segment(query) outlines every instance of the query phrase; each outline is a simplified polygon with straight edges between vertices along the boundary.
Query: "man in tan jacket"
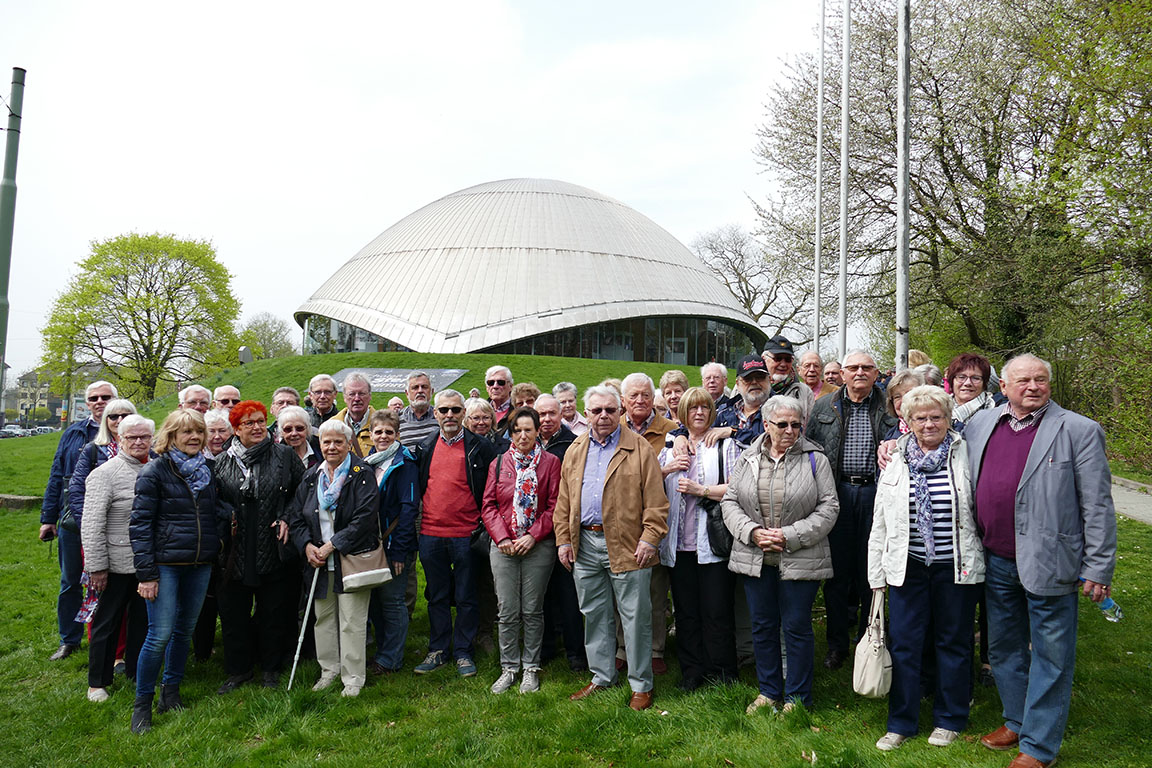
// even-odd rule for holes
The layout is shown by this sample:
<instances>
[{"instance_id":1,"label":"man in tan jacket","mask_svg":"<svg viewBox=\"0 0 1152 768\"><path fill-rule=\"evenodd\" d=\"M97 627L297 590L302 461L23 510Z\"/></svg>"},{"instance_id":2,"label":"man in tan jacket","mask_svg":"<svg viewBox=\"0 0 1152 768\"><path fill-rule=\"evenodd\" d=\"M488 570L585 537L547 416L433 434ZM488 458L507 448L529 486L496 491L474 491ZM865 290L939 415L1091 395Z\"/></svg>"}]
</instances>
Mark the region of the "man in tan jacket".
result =
<instances>
[{"instance_id":1,"label":"man in tan jacket","mask_svg":"<svg viewBox=\"0 0 1152 768\"><path fill-rule=\"evenodd\" d=\"M621 399L612 387L591 387L585 394L585 412L590 424L589 432L579 437L568 450L562 466L559 496L553 517L560 563L573 572L581 611L585 618L585 644L592 681L569 698L579 701L618 682L614 662L615 643L613 597L621 617L628 650L628 678L633 692L628 706L639 711L652 705L653 674L650 655L652 627L650 590L651 567L659 562L658 546L667 532L668 506L656 455L642 438L620 425Z\"/></svg>"}]
</instances>

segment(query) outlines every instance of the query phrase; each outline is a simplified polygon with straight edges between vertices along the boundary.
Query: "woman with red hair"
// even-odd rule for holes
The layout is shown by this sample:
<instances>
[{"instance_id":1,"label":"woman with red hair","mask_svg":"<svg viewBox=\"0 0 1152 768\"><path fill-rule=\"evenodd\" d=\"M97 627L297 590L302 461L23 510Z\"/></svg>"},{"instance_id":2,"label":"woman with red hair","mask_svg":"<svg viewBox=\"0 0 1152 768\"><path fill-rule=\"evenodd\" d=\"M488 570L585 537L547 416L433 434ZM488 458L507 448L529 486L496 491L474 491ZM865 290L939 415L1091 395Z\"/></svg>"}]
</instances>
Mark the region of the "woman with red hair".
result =
<instances>
[{"instance_id":1,"label":"woman with red hair","mask_svg":"<svg viewBox=\"0 0 1152 768\"><path fill-rule=\"evenodd\" d=\"M255 664L259 660L264 687L277 687L285 659L290 655L301 579L299 564L291 547L285 547L288 534L286 511L304 474L304 468L290 447L272 442L267 426L267 410L261 402L245 400L234 406L228 415L236 437L214 460L220 498L232 506L231 535L226 538L218 597L227 679L217 691L224 695L253 678Z\"/></svg>"}]
</instances>

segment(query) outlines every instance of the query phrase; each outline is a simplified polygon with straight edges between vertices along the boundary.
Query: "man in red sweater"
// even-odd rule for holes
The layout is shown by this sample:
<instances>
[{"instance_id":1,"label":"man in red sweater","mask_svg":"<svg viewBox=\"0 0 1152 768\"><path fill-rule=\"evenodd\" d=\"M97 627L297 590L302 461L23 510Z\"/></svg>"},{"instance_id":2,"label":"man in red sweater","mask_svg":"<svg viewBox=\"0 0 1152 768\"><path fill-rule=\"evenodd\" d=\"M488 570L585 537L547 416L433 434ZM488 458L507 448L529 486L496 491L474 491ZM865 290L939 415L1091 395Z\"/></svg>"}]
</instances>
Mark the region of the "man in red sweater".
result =
<instances>
[{"instance_id":1,"label":"man in red sweater","mask_svg":"<svg viewBox=\"0 0 1152 768\"><path fill-rule=\"evenodd\" d=\"M492 443L463 429L464 398L458 391L447 389L435 394L434 411L440 430L418 446L417 456L422 504L422 516L419 534L419 552L427 583L426 591L430 629L429 651L423 662L415 667L416 674L427 674L447 665L450 652L462 677L474 676L473 646L479 623L479 610L470 544L472 534L479 524L481 503L489 465L497 451ZM456 621L453 627L450 592L456 603Z\"/></svg>"}]
</instances>

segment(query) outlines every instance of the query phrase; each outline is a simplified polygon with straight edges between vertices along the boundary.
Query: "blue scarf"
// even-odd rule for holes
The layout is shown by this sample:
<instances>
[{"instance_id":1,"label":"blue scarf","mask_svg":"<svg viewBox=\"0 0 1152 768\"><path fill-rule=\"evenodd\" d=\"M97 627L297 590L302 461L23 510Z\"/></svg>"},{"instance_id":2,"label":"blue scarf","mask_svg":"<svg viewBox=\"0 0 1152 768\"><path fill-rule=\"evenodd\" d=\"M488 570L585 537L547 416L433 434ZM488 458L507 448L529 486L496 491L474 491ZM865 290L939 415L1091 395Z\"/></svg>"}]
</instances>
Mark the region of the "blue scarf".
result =
<instances>
[{"instance_id":1,"label":"blue scarf","mask_svg":"<svg viewBox=\"0 0 1152 768\"><path fill-rule=\"evenodd\" d=\"M168 452L179 473L188 483L194 495L197 494L207 486L211 480L211 471L207 464L204 456L200 453L190 456L177 449L173 448Z\"/></svg>"},{"instance_id":2,"label":"blue scarf","mask_svg":"<svg viewBox=\"0 0 1152 768\"><path fill-rule=\"evenodd\" d=\"M933 534L933 523L932 508L927 476L940 470L947 460L952 441L951 433L946 435L942 443L933 451L925 453L913 436L908 442L906 451L911 480L914 490L917 512L917 529L924 543L927 563L931 565L935 556L935 542Z\"/></svg>"},{"instance_id":3,"label":"blue scarf","mask_svg":"<svg viewBox=\"0 0 1152 768\"><path fill-rule=\"evenodd\" d=\"M324 510L334 510L339 498L341 490L349 472L351 457L350 453L334 472L334 479L329 480L326 471L322 467L319 473L319 482L317 488L317 497L320 508Z\"/></svg>"}]
</instances>

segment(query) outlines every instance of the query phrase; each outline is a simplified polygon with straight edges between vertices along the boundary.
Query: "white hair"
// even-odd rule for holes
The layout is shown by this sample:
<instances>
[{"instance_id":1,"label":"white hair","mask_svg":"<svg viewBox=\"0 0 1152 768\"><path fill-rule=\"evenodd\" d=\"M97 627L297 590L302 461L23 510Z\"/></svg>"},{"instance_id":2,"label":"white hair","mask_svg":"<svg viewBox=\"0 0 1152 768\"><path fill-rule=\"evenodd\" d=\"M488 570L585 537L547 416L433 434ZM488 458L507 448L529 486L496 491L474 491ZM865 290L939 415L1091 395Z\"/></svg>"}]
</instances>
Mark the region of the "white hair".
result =
<instances>
[{"instance_id":1,"label":"white hair","mask_svg":"<svg viewBox=\"0 0 1152 768\"><path fill-rule=\"evenodd\" d=\"M622 406L620 393L613 387L606 385L596 385L585 390L583 398L584 407L587 409L590 398L594 396L611 397L618 409Z\"/></svg>"},{"instance_id":2,"label":"white hair","mask_svg":"<svg viewBox=\"0 0 1152 768\"><path fill-rule=\"evenodd\" d=\"M491 367L486 371L485 376L486 380L496 374L500 373L504 373L507 379L507 383L510 385L514 383L511 370L504 365L496 365Z\"/></svg>"},{"instance_id":3,"label":"white hair","mask_svg":"<svg viewBox=\"0 0 1152 768\"><path fill-rule=\"evenodd\" d=\"M121 420L119 427L121 436L127 430L136 426L143 426L147 428L150 434L155 435L155 425L154 421L135 413L133 413Z\"/></svg>"},{"instance_id":4,"label":"white hair","mask_svg":"<svg viewBox=\"0 0 1152 768\"><path fill-rule=\"evenodd\" d=\"M576 385L571 382L564 381L556 384L552 389L552 394L557 397L562 393L570 392L576 395L578 392Z\"/></svg>"},{"instance_id":5,"label":"white hair","mask_svg":"<svg viewBox=\"0 0 1152 768\"><path fill-rule=\"evenodd\" d=\"M875 356L868 350L861 348L855 348L847 350L841 361L842 367L845 361L850 357L856 355L861 355L869 357L875 365L876 361Z\"/></svg>"},{"instance_id":6,"label":"white hair","mask_svg":"<svg viewBox=\"0 0 1152 768\"><path fill-rule=\"evenodd\" d=\"M212 395L213 399L218 399L218 396L221 391L226 388L231 388L236 390L238 398L240 394L239 388L232 385L220 385L213 391Z\"/></svg>"},{"instance_id":7,"label":"white hair","mask_svg":"<svg viewBox=\"0 0 1152 768\"><path fill-rule=\"evenodd\" d=\"M298 421L302 423L306 426L311 427L311 421L307 412L301 407L297 405L290 405L282 408L277 417L277 423L282 425L287 421Z\"/></svg>"},{"instance_id":8,"label":"white hair","mask_svg":"<svg viewBox=\"0 0 1152 768\"><path fill-rule=\"evenodd\" d=\"M823 368L824 362L819 353L814 350L808 350L799 357L799 361L802 365L806 357L813 356Z\"/></svg>"},{"instance_id":9,"label":"white hair","mask_svg":"<svg viewBox=\"0 0 1152 768\"><path fill-rule=\"evenodd\" d=\"M329 419L321 424L319 428L319 436L322 440L326 434L334 432L338 433L344 437L349 443L354 439L354 435L351 429L343 421L336 419Z\"/></svg>"},{"instance_id":10,"label":"white hair","mask_svg":"<svg viewBox=\"0 0 1152 768\"><path fill-rule=\"evenodd\" d=\"M203 414L206 429L211 427L214 423L220 423L226 425L231 433L232 427L230 420L228 411L220 408L210 410Z\"/></svg>"},{"instance_id":11,"label":"white hair","mask_svg":"<svg viewBox=\"0 0 1152 768\"><path fill-rule=\"evenodd\" d=\"M345 391L350 384L358 382L362 383L369 388L368 389L370 394L372 390L372 386L370 381L364 373L357 371L353 371L345 377L342 387L342 391Z\"/></svg>"},{"instance_id":12,"label":"white hair","mask_svg":"<svg viewBox=\"0 0 1152 768\"><path fill-rule=\"evenodd\" d=\"M137 410L132 402L126 399L114 399L109 401L102 416L97 435L94 441L96 445L107 445L114 441L109 424L109 416L115 414L121 413L136 414ZM122 421L118 428L122 425Z\"/></svg>"},{"instance_id":13,"label":"white hair","mask_svg":"<svg viewBox=\"0 0 1152 768\"><path fill-rule=\"evenodd\" d=\"M781 395L775 395L768 400L761 408L762 418L767 421L774 417L778 411L789 411L794 413L800 417L802 422L804 415L803 405L798 398Z\"/></svg>"},{"instance_id":14,"label":"white hair","mask_svg":"<svg viewBox=\"0 0 1152 768\"><path fill-rule=\"evenodd\" d=\"M444 398L458 398L463 403L465 400L464 396L459 392L453 389L446 389L435 393L434 400L434 406L438 407Z\"/></svg>"},{"instance_id":15,"label":"white hair","mask_svg":"<svg viewBox=\"0 0 1152 768\"><path fill-rule=\"evenodd\" d=\"M425 371L415 370L409 372L406 378L406 387L410 388L413 381L419 378L425 378L430 380L429 376Z\"/></svg>"},{"instance_id":16,"label":"white hair","mask_svg":"<svg viewBox=\"0 0 1152 768\"><path fill-rule=\"evenodd\" d=\"M314 376L310 381L308 386L308 390L311 391L319 384L325 382L329 383L332 389L336 391L337 387L335 380L328 374L322 373Z\"/></svg>"},{"instance_id":17,"label":"white hair","mask_svg":"<svg viewBox=\"0 0 1152 768\"><path fill-rule=\"evenodd\" d=\"M709 362L702 366L700 370L701 379L707 376L708 372L713 369L718 370L726 379L728 372L726 366L718 362Z\"/></svg>"},{"instance_id":18,"label":"white hair","mask_svg":"<svg viewBox=\"0 0 1152 768\"><path fill-rule=\"evenodd\" d=\"M621 386L621 391L625 393L631 389L638 386L645 386L649 392L655 394L655 385L651 377L642 372L634 372L626 376L623 380Z\"/></svg>"},{"instance_id":19,"label":"white hair","mask_svg":"<svg viewBox=\"0 0 1152 768\"><path fill-rule=\"evenodd\" d=\"M1020 363L1038 363L1044 366L1051 381L1052 377L1052 368L1050 363L1030 353L1023 353L1008 360L1004 365L1000 373L1000 380L1009 380L1011 371Z\"/></svg>"},{"instance_id":20,"label":"white hair","mask_svg":"<svg viewBox=\"0 0 1152 768\"><path fill-rule=\"evenodd\" d=\"M201 392L210 399L212 397L212 393L204 386L196 384L193 384L179 391L178 398L179 404L184 405L189 397L197 392Z\"/></svg>"},{"instance_id":21,"label":"white hair","mask_svg":"<svg viewBox=\"0 0 1152 768\"><path fill-rule=\"evenodd\" d=\"M111 383L105 380L98 380L87 385L85 392L85 398L89 397L94 389L102 387L109 387L112 392L113 398L119 397L117 388Z\"/></svg>"}]
</instances>

